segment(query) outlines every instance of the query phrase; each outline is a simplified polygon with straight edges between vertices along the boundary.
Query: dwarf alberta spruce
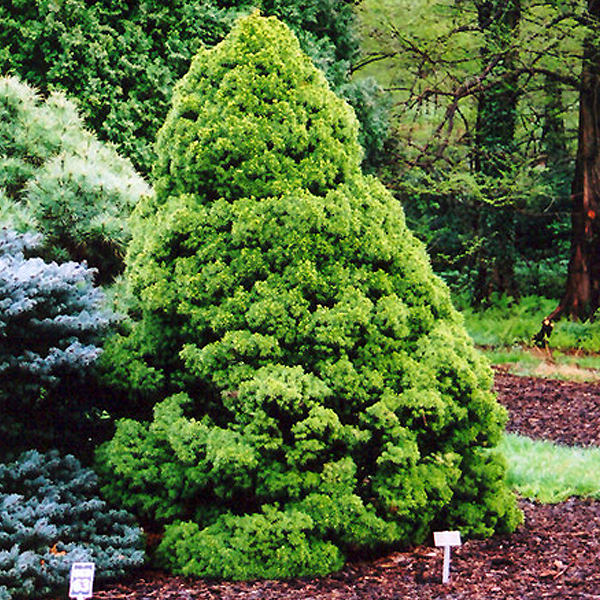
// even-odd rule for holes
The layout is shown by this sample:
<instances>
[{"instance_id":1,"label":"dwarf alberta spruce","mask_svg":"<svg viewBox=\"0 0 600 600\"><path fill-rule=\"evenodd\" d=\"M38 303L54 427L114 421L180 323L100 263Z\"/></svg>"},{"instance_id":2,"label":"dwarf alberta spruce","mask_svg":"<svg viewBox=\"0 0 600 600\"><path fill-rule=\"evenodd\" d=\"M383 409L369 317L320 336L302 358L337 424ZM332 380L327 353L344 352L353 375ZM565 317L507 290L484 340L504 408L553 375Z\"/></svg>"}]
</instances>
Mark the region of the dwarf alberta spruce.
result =
<instances>
[{"instance_id":1,"label":"dwarf alberta spruce","mask_svg":"<svg viewBox=\"0 0 600 600\"><path fill-rule=\"evenodd\" d=\"M356 120L350 108L333 94L286 27L274 19L254 15L240 22L221 44L198 55L176 91L172 110L158 138L159 159L155 171L157 195L137 209L126 274L132 293L140 299L130 333L113 339L106 352L114 384L131 393L157 399L152 422L120 421L114 438L99 449L98 466L107 477L106 494L126 507L166 526L158 559L176 573L236 579L324 574L342 566L347 551L421 542L433 528L457 528L470 536L512 530L521 518L514 498L505 485L503 461L492 450L501 435L506 414L491 394L491 372L469 340L444 284L433 274L422 246L406 228L402 208L382 185L361 173Z\"/></svg>"},{"instance_id":2,"label":"dwarf alberta spruce","mask_svg":"<svg viewBox=\"0 0 600 600\"><path fill-rule=\"evenodd\" d=\"M93 561L96 566L96 581L118 578L130 569L143 565L144 556L142 532L127 512L110 509L98 495L98 479L92 470L83 468L73 456L62 456L55 450L42 455L36 451L27 451L12 463L0 464L0 598L4 600L41 597L57 591L67 591L71 563Z\"/></svg>"}]
</instances>

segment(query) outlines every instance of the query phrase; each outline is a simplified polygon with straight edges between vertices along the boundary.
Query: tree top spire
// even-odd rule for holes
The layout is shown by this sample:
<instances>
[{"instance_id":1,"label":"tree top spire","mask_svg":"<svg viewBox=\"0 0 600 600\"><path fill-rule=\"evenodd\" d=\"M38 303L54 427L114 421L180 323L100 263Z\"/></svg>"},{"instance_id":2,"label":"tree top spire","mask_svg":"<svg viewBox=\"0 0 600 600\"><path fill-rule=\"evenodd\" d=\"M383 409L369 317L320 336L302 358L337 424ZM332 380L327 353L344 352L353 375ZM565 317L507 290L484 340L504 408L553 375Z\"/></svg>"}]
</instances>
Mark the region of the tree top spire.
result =
<instances>
[{"instance_id":1,"label":"tree top spire","mask_svg":"<svg viewBox=\"0 0 600 600\"><path fill-rule=\"evenodd\" d=\"M331 91L323 75L303 52L291 30L277 19L256 13L239 20L229 36L212 49L200 52L193 61L189 72L176 88L172 109L157 139L158 159L155 170L159 200L183 193L197 194L204 202L220 197L230 200L243 197L277 196L291 189L304 189L321 196L359 173L362 150L358 142L358 124L352 108Z\"/></svg>"}]
</instances>

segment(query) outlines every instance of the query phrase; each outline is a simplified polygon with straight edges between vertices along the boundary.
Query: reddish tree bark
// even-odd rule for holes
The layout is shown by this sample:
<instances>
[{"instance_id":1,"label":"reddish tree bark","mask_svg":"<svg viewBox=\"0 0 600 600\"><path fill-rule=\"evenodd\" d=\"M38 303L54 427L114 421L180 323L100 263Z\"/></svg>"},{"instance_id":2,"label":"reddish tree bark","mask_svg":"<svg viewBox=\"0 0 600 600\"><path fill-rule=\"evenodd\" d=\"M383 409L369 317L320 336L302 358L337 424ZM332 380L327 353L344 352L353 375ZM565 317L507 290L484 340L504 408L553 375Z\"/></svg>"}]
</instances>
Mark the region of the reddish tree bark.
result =
<instances>
[{"instance_id":1,"label":"reddish tree bark","mask_svg":"<svg viewBox=\"0 0 600 600\"><path fill-rule=\"evenodd\" d=\"M600 296L600 43L600 0L588 0L589 17L595 31L587 37L585 42L580 95L579 122L579 137L575 171L572 189L572 230L571 253L565 290L564 294L558 306L547 318L550 322L564 316L568 316L577 320L585 320L591 317L599 306Z\"/></svg>"}]
</instances>

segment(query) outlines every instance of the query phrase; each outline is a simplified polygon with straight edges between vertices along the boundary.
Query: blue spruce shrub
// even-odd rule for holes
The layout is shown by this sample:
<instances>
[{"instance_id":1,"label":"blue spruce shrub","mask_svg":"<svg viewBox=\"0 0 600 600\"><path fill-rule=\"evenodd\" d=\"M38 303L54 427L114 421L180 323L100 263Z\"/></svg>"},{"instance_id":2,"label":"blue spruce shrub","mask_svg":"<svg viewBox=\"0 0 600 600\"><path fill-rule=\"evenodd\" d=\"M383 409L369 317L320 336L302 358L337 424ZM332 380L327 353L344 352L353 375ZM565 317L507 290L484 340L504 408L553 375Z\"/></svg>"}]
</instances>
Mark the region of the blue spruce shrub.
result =
<instances>
[{"instance_id":1,"label":"blue spruce shrub","mask_svg":"<svg viewBox=\"0 0 600 600\"><path fill-rule=\"evenodd\" d=\"M14 462L0 465L0 599L36 598L66 589L72 562L95 562L97 581L119 578L130 570L144 563L144 541L141 529L136 525L131 515L125 511L112 509L98 496L98 478L91 469L85 468L71 455L62 456L56 450L43 454L36 451L25 452Z\"/></svg>"},{"instance_id":2,"label":"blue spruce shrub","mask_svg":"<svg viewBox=\"0 0 600 600\"><path fill-rule=\"evenodd\" d=\"M349 106L334 95L284 24L254 15L240 22L223 42L197 56L174 94L173 107L157 140L156 196L136 209L126 275L132 294L138 301L130 332L114 339L105 355L113 364L113 380L133 393L154 394L157 401L151 421L122 420L113 438L97 452L109 497L166 528L157 558L171 570L185 574L238 579L322 574L340 568L347 553L423 542L434 528L458 528L467 536L514 530L521 516L504 478L506 468L494 449L502 434L506 413L491 393L492 371L473 346L443 282L433 274L423 247L407 229L401 206L379 182L361 173L357 121Z\"/></svg>"},{"instance_id":3,"label":"blue spruce shrub","mask_svg":"<svg viewBox=\"0 0 600 600\"><path fill-rule=\"evenodd\" d=\"M45 446L64 445L73 439L75 445L87 436L86 427L96 419L95 400L88 387L92 368L101 352L101 342L116 316L103 308L103 293L93 282L95 271L83 264L70 261L61 264L45 262L42 258L33 255L40 242L40 235L22 234L3 228L0 232L0 409L2 416L0 431L3 441L0 457L11 450Z\"/></svg>"}]
</instances>

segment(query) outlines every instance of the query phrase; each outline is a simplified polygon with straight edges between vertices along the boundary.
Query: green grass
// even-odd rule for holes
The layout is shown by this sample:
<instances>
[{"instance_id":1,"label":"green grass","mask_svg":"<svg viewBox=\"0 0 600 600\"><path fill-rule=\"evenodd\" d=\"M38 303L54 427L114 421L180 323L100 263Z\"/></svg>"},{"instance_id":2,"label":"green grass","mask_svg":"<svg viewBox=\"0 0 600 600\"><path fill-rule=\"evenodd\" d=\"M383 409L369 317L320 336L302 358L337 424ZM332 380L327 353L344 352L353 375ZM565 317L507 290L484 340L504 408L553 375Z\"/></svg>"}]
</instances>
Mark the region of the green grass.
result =
<instances>
[{"instance_id":1,"label":"green grass","mask_svg":"<svg viewBox=\"0 0 600 600\"><path fill-rule=\"evenodd\" d=\"M466 328L476 345L484 347L503 348L519 345L532 345L532 338L540 329L542 321L558 304L558 300L529 296L516 301L506 297L497 299L493 305L482 310L477 310L467 307L462 311ZM556 323L549 344L551 349L562 351L578 350L583 353L600 352L600 321L582 323L565 320Z\"/></svg>"},{"instance_id":2,"label":"green grass","mask_svg":"<svg viewBox=\"0 0 600 600\"><path fill-rule=\"evenodd\" d=\"M502 298L485 310L466 308L463 312L467 329L475 343L481 348L492 364L510 366L511 372L523 375L554 377L565 379L600 379L600 322L580 323L565 321L558 322L550 339L550 352L533 349L532 338L539 331L543 318L554 309L558 301L535 297L526 297L517 302ZM505 455L508 465L508 484L523 497L544 503L557 503L572 497L600 499L600 447L570 447L546 441L535 441L523 436L507 434L498 448Z\"/></svg>"},{"instance_id":3,"label":"green grass","mask_svg":"<svg viewBox=\"0 0 600 600\"><path fill-rule=\"evenodd\" d=\"M522 376L539 377L575 381L600 381L600 355L565 354L559 351L553 351L549 353L522 346L516 346L511 348L481 348L482 353L487 357L491 364L508 366L511 373Z\"/></svg>"},{"instance_id":4,"label":"green grass","mask_svg":"<svg viewBox=\"0 0 600 600\"><path fill-rule=\"evenodd\" d=\"M516 301L507 297L497 298L490 307L476 310L471 307L463 307L462 312L467 330L474 342L486 355L493 365L508 365L514 374L583 381L600 379L600 321L582 323L562 320L556 324L549 341L549 351L542 351L534 346L532 338L540 329L542 320L556 307L558 300L529 296ZM461 299L456 299L459 306Z\"/></svg>"},{"instance_id":5,"label":"green grass","mask_svg":"<svg viewBox=\"0 0 600 600\"><path fill-rule=\"evenodd\" d=\"M515 347L511 348L484 348L482 351L493 365L504 365L517 366L532 373L543 361L541 357L533 354L528 351L520 347Z\"/></svg>"},{"instance_id":6,"label":"green grass","mask_svg":"<svg viewBox=\"0 0 600 600\"><path fill-rule=\"evenodd\" d=\"M578 366L582 368L591 369L595 370L600 371L600 355L581 356L573 355L565 355L555 354L555 360L563 361L567 364L573 364ZM600 351L600 348L597 350Z\"/></svg>"},{"instance_id":7,"label":"green grass","mask_svg":"<svg viewBox=\"0 0 600 600\"><path fill-rule=\"evenodd\" d=\"M572 497L600 499L600 448L569 447L546 441L535 441L525 437L513 434L507 434L498 448L506 457L508 464L508 484L522 496L543 503L557 503Z\"/></svg>"},{"instance_id":8,"label":"green grass","mask_svg":"<svg viewBox=\"0 0 600 600\"><path fill-rule=\"evenodd\" d=\"M539 330L543 319L554 307L554 302L549 300L535 297L527 297L518 302L513 302L507 298L500 298L491 306L483 310L478 310L468 307L462 310L466 328L476 345L487 347L510 347L516 344L528 343Z\"/></svg>"}]
</instances>

